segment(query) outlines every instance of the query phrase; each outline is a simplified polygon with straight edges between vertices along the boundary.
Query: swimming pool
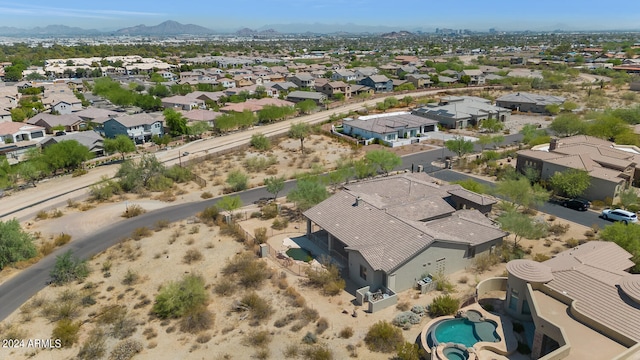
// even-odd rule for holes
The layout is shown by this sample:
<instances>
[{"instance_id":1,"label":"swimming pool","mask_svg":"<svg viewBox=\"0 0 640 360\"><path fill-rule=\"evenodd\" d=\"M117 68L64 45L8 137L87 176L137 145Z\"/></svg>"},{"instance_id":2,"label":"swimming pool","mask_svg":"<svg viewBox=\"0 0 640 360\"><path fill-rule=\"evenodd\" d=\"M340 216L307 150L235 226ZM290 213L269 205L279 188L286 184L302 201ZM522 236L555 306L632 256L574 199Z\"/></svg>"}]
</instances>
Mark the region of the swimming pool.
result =
<instances>
[{"instance_id":1,"label":"swimming pool","mask_svg":"<svg viewBox=\"0 0 640 360\"><path fill-rule=\"evenodd\" d=\"M305 249L299 248L291 248L286 251L287 255L295 260L303 261L305 262L309 262L314 259L313 258L310 252Z\"/></svg>"},{"instance_id":2,"label":"swimming pool","mask_svg":"<svg viewBox=\"0 0 640 360\"><path fill-rule=\"evenodd\" d=\"M501 340L496 331L497 326L492 321L487 321L473 322L464 318L450 319L444 320L436 324L430 333L431 341L434 345L441 343L456 343L465 345L467 347L471 347L478 342L497 342Z\"/></svg>"},{"instance_id":3,"label":"swimming pool","mask_svg":"<svg viewBox=\"0 0 640 360\"><path fill-rule=\"evenodd\" d=\"M448 347L443 350L443 354L445 355L447 359L452 360L467 360L468 358L468 352L464 350L454 347Z\"/></svg>"}]
</instances>

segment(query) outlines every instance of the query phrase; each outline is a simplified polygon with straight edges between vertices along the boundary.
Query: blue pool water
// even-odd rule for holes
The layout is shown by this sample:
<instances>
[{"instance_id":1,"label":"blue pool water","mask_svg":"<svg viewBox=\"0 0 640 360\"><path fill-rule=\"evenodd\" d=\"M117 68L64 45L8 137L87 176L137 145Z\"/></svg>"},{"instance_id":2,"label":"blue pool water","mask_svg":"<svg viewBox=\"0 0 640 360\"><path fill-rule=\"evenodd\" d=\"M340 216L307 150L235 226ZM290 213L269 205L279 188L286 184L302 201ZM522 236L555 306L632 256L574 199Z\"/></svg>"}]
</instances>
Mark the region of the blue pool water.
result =
<instances>
[{"instance_id":1,"label":"blue pool water","mask_svg":"<svg viewBox=\"0 0 640 360\"><path fill-rule=\"evenodd\" d=\"M464 360L468 359L468 356L466 351L456 348L455 348L448 347L443 350L444 355L450 360Z\"/></svg>"},{"instance_id":2,"label":"blue pool water","mask_svg":"<svg viewBox=\"0 0 640 360\"><path fill-rule=\"evenodd\" d=\"M466 319L450 319L438 323L432 331L432 335L434 336L438 343L457 343L465 345L467 347L471 347L478 342L498 342L500 339L496 332L496 325L490 321L472 322Z\"/></svg>"}]
</instances>

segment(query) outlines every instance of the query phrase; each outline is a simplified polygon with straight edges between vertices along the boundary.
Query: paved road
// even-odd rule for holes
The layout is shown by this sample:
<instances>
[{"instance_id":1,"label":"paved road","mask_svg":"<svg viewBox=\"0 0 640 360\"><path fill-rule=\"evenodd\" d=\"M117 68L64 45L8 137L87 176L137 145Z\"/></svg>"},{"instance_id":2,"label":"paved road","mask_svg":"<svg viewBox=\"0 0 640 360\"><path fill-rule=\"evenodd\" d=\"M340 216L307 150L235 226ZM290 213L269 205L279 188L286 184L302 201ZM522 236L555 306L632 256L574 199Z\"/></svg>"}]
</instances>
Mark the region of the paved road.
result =
<instances>
[{"instance_id":1,"label":"paved road","mask_svg":"<svg viewBox=\"0 0 640 360\"><path fill-rule=\"evenodd\" d=\"M101 230L84 238L75 240L67 245L62 247L7 281L0 286L0 322L4 319L39 291L45 287L50 278L49 273L55 264L56 256L70 250L79 258L86 259L109 248L130 235L134 229L144 226L151 226L159 220L166 220L173 222L194 216L205 208L216 203L221 197L212 199L168 207L149 212L137 217L120 221L106 229ZM272 196L263 187L249 190L239 193L244 204L250 204L262 198ZM288 181L280 195L285 195L295 187L295 181Z\"/></svg>"},{"instance_id":2,"label":"paved road","mask_svg":"<svg viewBox=\"0 0 640 360\"><path fill-rule=\"evenodd\" d=\"M600 229L612 223L599 217L600 212L590 211L582 212L566 208L553 201L549 201L538 207L538 210L551 215L579 224L590 227L595 223ZM449 170L440 170L429 174L432 176L441 180L449 182L471 178L492 188L495 184L491 182L464 174Z\"/></svg>"}]
</instances>

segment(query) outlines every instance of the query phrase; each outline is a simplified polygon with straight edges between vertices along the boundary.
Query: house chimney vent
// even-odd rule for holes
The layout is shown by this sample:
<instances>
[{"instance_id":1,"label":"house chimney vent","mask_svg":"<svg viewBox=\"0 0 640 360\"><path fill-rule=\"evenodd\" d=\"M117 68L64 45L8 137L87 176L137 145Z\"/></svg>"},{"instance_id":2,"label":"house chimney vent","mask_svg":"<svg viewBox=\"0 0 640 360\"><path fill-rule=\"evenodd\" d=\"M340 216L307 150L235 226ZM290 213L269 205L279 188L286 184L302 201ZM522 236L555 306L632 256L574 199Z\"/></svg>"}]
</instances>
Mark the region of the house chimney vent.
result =
<instances>
[{"instance_id":1,"label":"house chimney vent","mask_svg":"<svg viewBox=\"0 0 640 360\"><path fill-rule=\"evenodd\" d=\"M355 205L358 206L360 205L361 200L362 200L360 196L358 196L356 197L356 201Z\"/></svg>"}]
</instances>

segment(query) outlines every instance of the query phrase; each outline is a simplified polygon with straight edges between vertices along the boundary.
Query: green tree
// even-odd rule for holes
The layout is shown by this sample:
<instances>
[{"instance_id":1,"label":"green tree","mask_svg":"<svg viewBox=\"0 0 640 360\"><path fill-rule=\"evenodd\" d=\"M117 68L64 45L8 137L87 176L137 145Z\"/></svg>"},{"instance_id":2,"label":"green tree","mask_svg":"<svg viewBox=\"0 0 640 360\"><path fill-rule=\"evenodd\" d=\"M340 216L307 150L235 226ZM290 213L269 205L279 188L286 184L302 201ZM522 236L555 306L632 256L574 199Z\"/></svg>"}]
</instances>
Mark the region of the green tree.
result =
<instances>
[{"instance_id":1,"label":"green tree","mask_svg":"<svg viewBox=\"0 0 640 360\"><path fill-rule=\"evenodd\" d=\"M50 275L52 282L57 285L65 284L72 281L85 279L89 274L90 270L86 262L74 256L71 250L70 250L65 253L56 257L56 262L53 269L51 270Z\"/></svg>"},{"instance_id":2,"label":"green tree","mask_svg":"<svg viewBox=\"0 0 640 360\"><path fill-rule=\"evenodd\" d=\"M454 181L451 183L456 184L457 184L461 186L465 189L479 194L483 194L488 193L488 189L485 185L474 180L470 178L467 178L469 179Z\"/></svg>"},{"instance_id":3,"label":"green tree","mask_svg":"<svg viewBox=\"0 0 640 360\"><path fill-rule=\"evenodd\" d=\"M637 240L640 239L640 226L631 225L627 225L621 222L617 222L607 226L600 231L600 237L602 240L611 241L615 243L633 255L632 260L636 265L631 270L632 273L640 273L640 242Z\"/></svg>"},{"instance_id":4,"label":"green tree","mask_svg":"<svg viewBox=\"0 0 640 360\"><path fill-rule=\"evenodd\" d=\"M188 133L187 120L181 113L179 113L172 109L165 109L163 113L165 119L165 123L168 128L171 135L176 136L183 135Z\"/></svg>"},{"instance_id":5,"label":"green tree","mask_svg":"<svg viewBox=\"0 0 640 360\"><path fill-rule=\"evenodd\" d=\"M445 147L449 150L453 152L457 155L460 160L464 155L472 152L474 147L473 142L468 140L461 136L457 136L453 139L445 141Z\"/></svg>"},{"instance_id":6,"label":"green tree","mask_svg":"<svg viewBox=\"0 0 640 360\"><path fill-rule=\"evenodd\" d=\"M161 138L159 135L155 135L155 133L152 137L152 142L157 145L162 147L167 145L171 142L171 138L168 134L164 134Z\"/></svg>"},{"instance_id":7,"label":"green tree","mask_svg":"<svg viewBox=\"0 0 640 360\"><path fill-rule=\"evenodd\" d=\"M552 115L556 115L560 113L560 105L556 104L550 104L545 106L545 110L548 111L546 112Z\"/></svg>"},{"instance_id":8,"label":"green tree","mask_svg":"<svg viewBox=\"0 0 640 360\"><path fill-rule=\"evenodd\" d=\"M478 140L476 142L480 145L481 149L481 151L484 151L486 147L492 143L492 136L488 134L483 134L478 136Z\"/></svg>"},{"instance_id":9,"label":"green tree","mask_svg":"<svg viewBox=\"0 0 640 360\"><path fill-rule=\"evenodd\" d=\"M509 232L514 235L514 249L518 247L518 240L524 237L530 239L537 239L546 236L547 230L546 225L543 223L536 222L528 216L519 212L511 210L505 212L497 218L497 222L500 224L502 229Z\"/></svg>"},{"instance_id":10,"label":"green tree","mask_svg":"<svg viewBox=\"0 0 640 360\"><path fill-rule=\"evenodd\" d=\"M36 188L36 182L44 176L42 167L38 162L24 161L19 164L17 168L17 173L20 178L28 184L30 184Z\"/></svg>"},{"instance_id":11,"label":"green tree","mask_svg":"<svg viewBox=\"0 0 640 360\"><path fill-rule=\"evenodd\" d=\"M557 193L572 198L581 196L589 187L591 183L591 177L587 171L578 169L571 169L561 172L555 172L554 175L549 178L549 183L556 194Z\"/></svg>"},{"instance_id":12,"label":"green tree","mask_svg":"<svg viewBox=\"0 0 640 360\"><path fill-rule=\"evenodd\" d=\"M248 176L240 170L233 170L228 173L227 179L227 183L230 187L230 189L234 192L245 190L248 186Z\"/></svg>"},{"instance_id":13,"label":"green tree","mask_svg":"<svg viewBox=\"0 0 640 360\"><path fill-rule=\"evenodd\" d=\"M577 115L570 113L558 115L549 126L549 129L556 133L559 137L567 137L585 133L587 128L587 124Z\"/></svg>"},{"instance_id":14,"label":"green tree","mask_svg":"<svg viewBox=\"0 0 640 360\"><path fill-rule=\"evenodd\" d=\"M19 64L20 65L15 65L9 66L4 68L5 75L4 76L4 81L7 82L17 82L21 80L22 78L22 73L25 69L26 71L26 66Z\"/></svg>"},{"instance_id":15,"label":"green tree","mask_svg":"<svg viewBox=\"0 0 640 360\"><path fill-rule=\"evenodd\" d=\"M287 200L296 203L297 207L300 211L305 211L314 206L327 199L329 195L326 188L319 180L317 176L306 176L297 180L296 188L291 191L287 196Z\"/></svg>"},{"instance_id":16,"label":"green tree","mask_svg":"<svg viewBox=\"0 0 640 360\"><path fill-rule=\"evenodd\" d=\"M304 153L304 142L305 138L309 136L311 132L311 128L310 128L309 124L300 122L300 123L291 124L288 134L289 137L293 139L299 139L301 146L301 153Z\"/></svg>"},{"instance_id":17,"label":"green tree","mask_svg":"<svg viewBox=\"0 0 640 360\"><path fill-rule=\"evenodd\" d=\"M283 176L279 177L272 176L264 179L264 183L266 187L267 192L273 194L273 198L277 200L277 197L278 193L284 189L285 182L285 178Z\"/></svg>"},{"instance_id":18,"label":"green tree","mask_svg":"<svg viewBox=\"0 0 640 360\"><path fill-rule=\"evenodd\" d=\"M104 140L104 147L106 152L112 154L117 152L122 156L122 160L125 161L125 154L130 153L136 151L136 147L133 141L126 135L121 134L112 139L108 138Z\"/></svg>"},{"instance_id":19,"label":"green tree","mask_svg":"<svg viewBox=\"0 0 640 360\"><path fill-rule=\"evenodd\" d=\"M240 197L241 196L235 195L237 196L226 196L222 198L218 201L216 205L221 209L229 212L233 219L233 211L237 210L243 206L243 203Z\"/></svg>"},{"instance_id":20,"label":"green tree","mask_svg":"<svg viewBox=\"0 0 640 360\"><path fill-rule=\"evenodd\" d=\"M310 99L307 99L296 104L295 107L303 114L309 114L317 109L317 105L316 102Z\"/></svg>"},{"instance_id":21,"label":"green tree","mask_svg":"<svg viewBox=\"0 0 640 360\"><path fill-rule=\"evenodd\" d=\"M639 204L640 197L639 197L637 192L632 188L628 188L630 189L623 190L619 195L620 204L624 209L628 209L630 206Z\"/></svg>"},{"instance_id":22,"label":"green tree","mask_svg":"<svg viewBox=\"0 0 640 360\"><path fill-rule=\"evenodd\" d=\"M250 145L259 150L264 151L269 150L271 147L271 141L264 134L260 133L255 133L257 134L253 134L250 140Z\"/></svg>"},{"instance_id":23,"label":"green tree","mask_svg":"<svg viewBox=\"0 0 640 360\"><path fill-rule=\"evenodd\" d=\"M378 170L383 172L387 174L392 170L402 164L402 159L396 154L384 149L382 149L369 151L364 158Z\"/></svg>"},{"instance_id":24,"label":"green tree","mask_svg":"<svg viewBox=\"0 0 640 360\"><path fill-rule=\"evenodd\" d=\"M525 124L521 130L520 129L520 134L524 135L523 136L522 142L526 144L530 144L534 139L548 135L544 129L539 129L536 125L532 124Z\"/></svg>"},{"instance_id":25,"label":"green tree","mask_svg":"<svg viewBox=\"0 0 640 360\"><path fill-rule=\"evenodd\" d=\"M23 122L27 117L24 110L20 107L17 107L10 110L11 118L13 122Z\"/></svg>"},{"instance_id":26,"label":"green tree","mask_svg":"<svg viewBox=\"0 0 640 360\"><path fill-rule=\"evenodd\" d=\"M154 191L163 191L172 185L172 181L164 176L166 168L154 155L143 155L139 161L134 162L130 160L123 162L115 176L119 179L119 183L123 190L129 192L140 192L144 189Z\"/></svg>"},{"instance_id":27,"label":"green tree","mask_svg":"<svg viewBox=\"0 0 640 360\"><path fill-rule=\"evenodd\" d=\"M94 154L86 147L75 140L65 140L47 147L42 151L43 160L52 171L59 170L71 170L79 168L84 162L94 157Z\"/></svg>"},{"instance_id":28,"label":"green tree","mask_svg":"<svg viewBox=\"0 0 640 360\"><path fill-rule=\"evenodd\" d=\"M504 124L502 122L495 118L490 118L482 121L480 127L490 133L495 133L500 131L504 128Z\"/></svg>"},{"instance_id":29,"label":"green tree","mask_svg":"<svg viewBox=\"0 0 640 360\"><path fill-rule=\"evenodd\" d=\"M210 125L205 121L196 121L195 123L187 128L187 132L190 136L194 136L199 138L205 133L211 129Z\"/></svg>"},{"instance_id":30,"label":"green tree","mask_svg":"<svg viewBox=\"0 0 640 360\"><path fill-rule=\"evenodd\" d=\"M161 84L156 84L158 85L152 86L148 89L148 94L154 96L161 98L163 98L167 97L171 94L170 90L166 86Z\"/></svg>"},{"instance_id":31,"label":"green tree","mask_svg":"<svg viewBox=\"0 0 640 360\"><path fill-rule=\"evenodd\" d=\"M152 311L159 317L164 319L169 318L178 318L184 316L193 310L201 306L205 305L208 299L208 293L205 287L205 281L201 276L193 274L187 274L179 282L171 282L162 286L155 300Z\"/></svg>"},{"instance_id":32,"label":"green tree","mask_svg":"<svg viewBox=\"0 0 640 360\"><path fill-rule=\"evenodd\" d=\"M15 219L4 222L0 220L0 271L6 266L14 263L32 258L37 255L37 251L33 241L32 235L22 230L18 220Z\"/></svg>"},{"instance_id":33,"label":"green tree","mask_svg":"<svg viewBox=\"0 0 640 360\"><path fill-rule=\"evenodd\" d=\"M464 75L460 77L460 82L466 85L470 84L471 80L471 77L468 75Z\"/></svg>"},{"instance_id":34,"label":"green tree","mask_svg":"<svg viewBox=\"0 0 640 360\"><path fill-rule=\"evenodd\" d=\"M578 108L578 104L577 104L574 102L567 101L563 103L562 107L565 111L569 111L570 112L575 110Z\"/></svg>"},{"instance_id":35,"label":"green tree","mask_svg":"<svg viewBox=\"0 0 640 360\"><path fill-rule=\"evenodd\" d=\"M156 72L155 72L151 74L150 79L151 81L156 83L157 84L167 81L164 79L162 75Z\"/></svg>"},{"instance_id":36,"label":"green tree","mask_svg":"<svg viewBox=\"0 0 640 360\"><path fill-rule=\"evenodd\" d=\"M531 185L528 179L521 177L517 179L509 179L497 182L495 189L495 193L502 196L516 205L516 209L522 206L529 208L540 205L549 199L549 192L548 192L538 184Z\"/></svg>"}]
</instances>

